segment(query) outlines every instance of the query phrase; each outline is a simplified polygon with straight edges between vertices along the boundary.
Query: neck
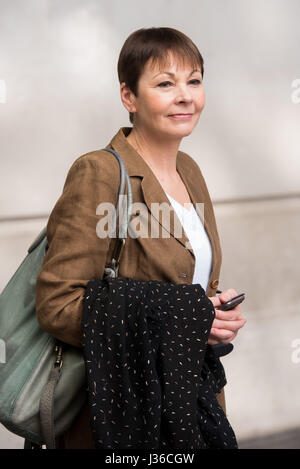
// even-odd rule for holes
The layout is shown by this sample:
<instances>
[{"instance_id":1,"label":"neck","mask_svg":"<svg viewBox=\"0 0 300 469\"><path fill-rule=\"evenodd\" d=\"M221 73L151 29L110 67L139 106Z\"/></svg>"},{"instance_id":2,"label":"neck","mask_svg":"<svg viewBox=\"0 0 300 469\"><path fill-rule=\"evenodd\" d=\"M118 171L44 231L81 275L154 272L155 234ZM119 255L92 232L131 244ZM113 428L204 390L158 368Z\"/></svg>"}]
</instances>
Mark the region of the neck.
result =
<instances>
[{"instance_id":1,"label":"neck","mask_svg":"<svg viewBox=\"0 0 300 469\"><path fill-rule=\"evenodd\" d=\"M134 126L127 139L130 144L140 155L146 162L154 172L163 175L167 175L175 177L177 174L176 165L177 155L181 139L173 140L154 136Z\"/></svg>"}]
</instances>

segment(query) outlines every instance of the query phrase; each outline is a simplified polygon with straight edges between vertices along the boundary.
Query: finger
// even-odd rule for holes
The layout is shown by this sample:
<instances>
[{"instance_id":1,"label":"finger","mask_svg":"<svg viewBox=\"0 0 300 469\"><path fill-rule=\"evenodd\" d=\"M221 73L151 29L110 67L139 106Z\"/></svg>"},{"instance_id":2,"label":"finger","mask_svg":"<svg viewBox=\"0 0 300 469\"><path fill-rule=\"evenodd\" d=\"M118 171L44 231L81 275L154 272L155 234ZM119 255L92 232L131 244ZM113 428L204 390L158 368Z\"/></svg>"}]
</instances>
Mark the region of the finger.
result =
<instances>
[{"instance_id":1,"label":"finger","mask_svg":"<svg viewBox=\"0 0 300 469\"><path fill-rule=\"evenodd\" d=\"M215 308L216 307L217 307L221 305L221 303L220 299L216 296L212 297L209 297L209 298L213 304Z\"/></svg>"},{"instance_id":2,"label":"finger","mask_svg":"<svg viewBox=\"0 0 300 469\"><path fill-rule=\"evenodd\" d=\"M231 311L241 311L241 304L239 304L229 310L222 310L226 312ZM219 309L217 305L216 308L217 309Z\"/></svg>"},{"instance_id":3,"label":"finger","mask_svg":"<svg viewBox=\"0 0 300 469\"><path fill-rule=\"evenodd\" d=\"M231 339L234 335L236 333L224 329L212 328L211 330L211 334L212 338L219 339L227 340Z\"/></svg>"},{"instance_id":4,"label":"finger","mask_svg":"<svg viewBox=\"0 0 300 469\"><path fill-rule=\"evenodd\" d=\"M213 327L214 328L222 330L226 330L234 332L236 332L245 325L246 320L242 318L243 319L241 319L234 321L224 320L214 319L213 324L212 323Z\"/></svg>"},{"instance_id":5,"label":"finger","mask_svg":"<svg viewBox=\"0 0 300 469\"><path fill-rule=\"evenodd\" d=\"M210 340L215 340L219 343L228 343L232 341L235 337L237 334L227 330L219 329L212 328L211 331Z\"/></svg>"},{"instance_id":6,"label":"finger","mask_svg":"<svg viewBox=\"0 0 300 469\"><path fill-rule=\"evenodd\" d=\"M218 305L215 309L215 313L220 312L225 313L229 319L231 317L241 318L242 316L242 309L241 304L240 304L236 306L236 307L229 310L221 311L223 310L218 309Z\"/></svg>"},{"instance_id":7,"label":"finger","mask_svg":"<svg viewBox=\"0 0 300 469\"><path fill-rule=\"evenodd\" d=\"M209 338L207 342L209 345L214 345L219 343L223 343L219 341L221 340L212 339L214 338Z\"/></svg>"},{"instance_id":8,"label":"finger","mask_svg":"<svg viewBox=\"0 0 300 469\"><path fill-rule=\"evenodd\" d=\"M236 309L226 311L222 311L217 309L215 311L215 317L216 319L233 321L243 319L241 309L239 308L234 308Z\"/></svg>"},{"instance_id":9,"label":"finger","mask_svg":"<svg viewBox=\"0 0 300 469\"><path fill-rule=\"evenodd\" d=\"M224 290L219 296L219 298L222 303L225 302L238 295L237 291L236 290L231 288L231 289Z\"/></svg>"}]
</instances>

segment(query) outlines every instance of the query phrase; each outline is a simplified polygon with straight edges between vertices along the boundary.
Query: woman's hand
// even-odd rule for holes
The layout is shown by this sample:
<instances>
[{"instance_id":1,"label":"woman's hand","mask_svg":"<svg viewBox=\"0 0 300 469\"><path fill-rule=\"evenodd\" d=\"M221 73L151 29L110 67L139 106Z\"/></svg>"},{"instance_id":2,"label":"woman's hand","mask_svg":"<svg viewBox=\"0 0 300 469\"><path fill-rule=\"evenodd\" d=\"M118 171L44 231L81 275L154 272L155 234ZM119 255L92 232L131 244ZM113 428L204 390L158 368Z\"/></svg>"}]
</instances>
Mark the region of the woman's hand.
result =
<instances>
[{"instance_id":1,"label":"woman's hand","mask_svg":"<svg viewBox=\"0 0 300 469\"><path fill-rule=\"evenodd\" d=\"M241 328L246 324L246 319L242 318L241 305L237 305L234 309L226 311L222 311L217 309L218 306L239 294L233 289L229 289L223 291L218 297L216 296L208 298L212 301L215 308L215 318L213 322L209 338L208 340L208 344L212 345L220 343L226 344L231 342L236 336L240 328Z\"/></svg>"}]
</instances>

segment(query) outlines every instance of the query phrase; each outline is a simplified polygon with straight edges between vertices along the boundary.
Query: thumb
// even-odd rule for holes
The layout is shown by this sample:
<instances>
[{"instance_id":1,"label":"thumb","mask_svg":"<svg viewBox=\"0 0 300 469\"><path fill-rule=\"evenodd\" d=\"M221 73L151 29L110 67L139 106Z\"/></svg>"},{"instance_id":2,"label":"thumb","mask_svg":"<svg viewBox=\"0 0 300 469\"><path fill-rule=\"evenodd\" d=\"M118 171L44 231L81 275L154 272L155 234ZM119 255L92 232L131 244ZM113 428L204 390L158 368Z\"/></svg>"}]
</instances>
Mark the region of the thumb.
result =
<instances>
[{"instance_id":1,"label":"thumb","mask_svg":"<svg viewBox=\"0 0 300 469\"><path fill-rule=\"evenodd\" d=\"M238 295L238 294L236 290L231 288L223 291L222 292L219 296L220 301L223 303L229 300Z\"/></svg>"},{"instance_id":2,"label":"thumb","mask_svg":"<svg viewBox=\"0 0 300 469\"><path fill-rule=\"evenodd\" d=\"M221 302L219 298L220 297L215 296L213 297L208 297L211 301L212 302L214 307L220 306Z\"/></svg>"}]
</instances>

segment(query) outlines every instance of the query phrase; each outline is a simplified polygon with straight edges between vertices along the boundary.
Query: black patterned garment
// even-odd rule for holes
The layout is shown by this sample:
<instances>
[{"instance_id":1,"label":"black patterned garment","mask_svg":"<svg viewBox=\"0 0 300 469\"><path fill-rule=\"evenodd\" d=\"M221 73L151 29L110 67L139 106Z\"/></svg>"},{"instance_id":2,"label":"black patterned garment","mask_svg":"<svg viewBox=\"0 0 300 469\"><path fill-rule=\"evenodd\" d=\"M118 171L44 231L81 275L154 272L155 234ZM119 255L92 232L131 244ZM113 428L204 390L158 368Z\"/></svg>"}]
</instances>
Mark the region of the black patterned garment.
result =
<instances>
[{"instance_id":1,"label":"black patterned garment","mask_svg":"<svg viewBox=\"0 0 300 469\"><path fill-rule=\"evenodd\" d=\"M175 284L152 280L143 281L121 277L91 280L86 287L82 324L82 337L87 379L91 427L96 449L164 449L237 448L235 435L222 409L217 402L216 395L226 383L223 367L211 348L206 345L214 317L214 307L199 284Z\"/></svg>"}]
</instances>

